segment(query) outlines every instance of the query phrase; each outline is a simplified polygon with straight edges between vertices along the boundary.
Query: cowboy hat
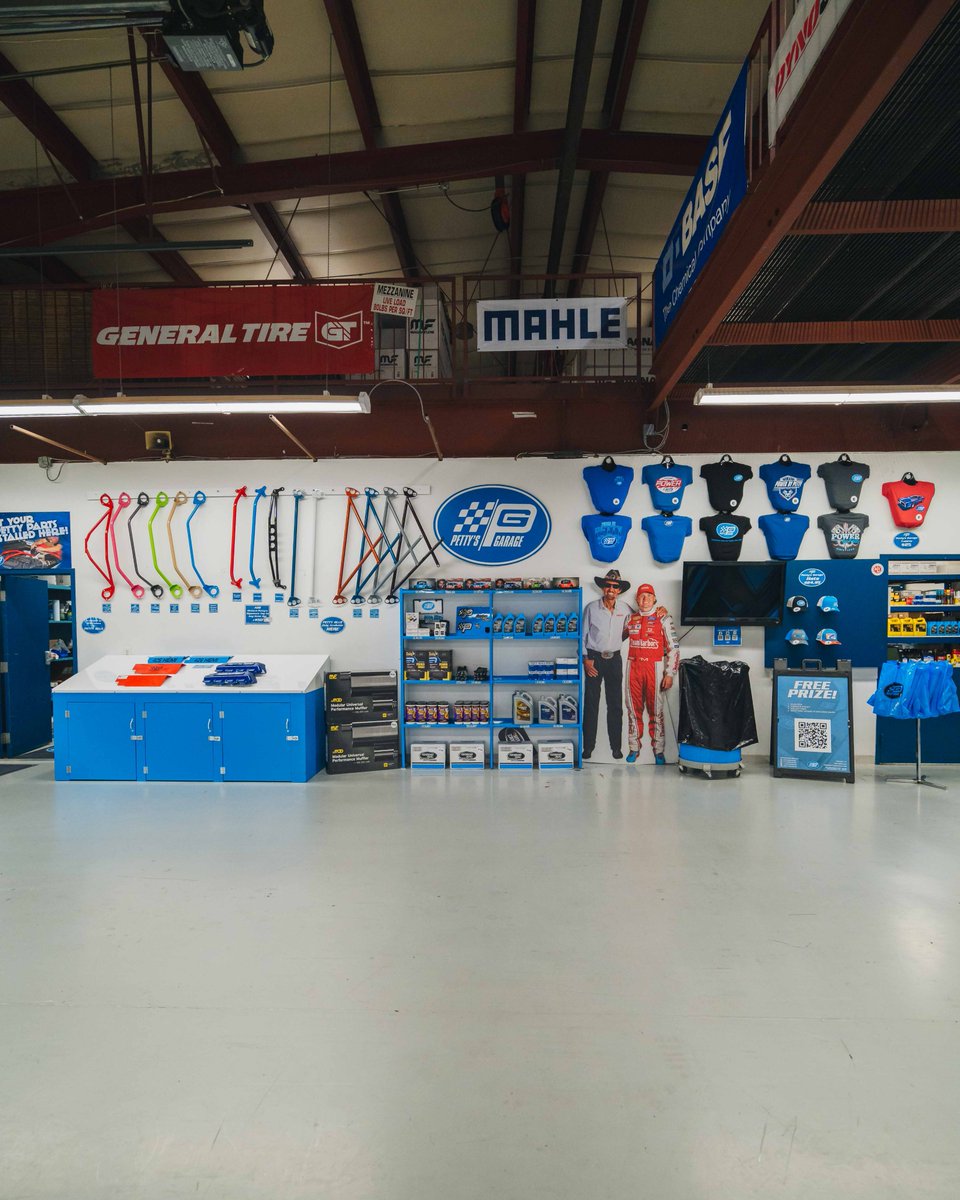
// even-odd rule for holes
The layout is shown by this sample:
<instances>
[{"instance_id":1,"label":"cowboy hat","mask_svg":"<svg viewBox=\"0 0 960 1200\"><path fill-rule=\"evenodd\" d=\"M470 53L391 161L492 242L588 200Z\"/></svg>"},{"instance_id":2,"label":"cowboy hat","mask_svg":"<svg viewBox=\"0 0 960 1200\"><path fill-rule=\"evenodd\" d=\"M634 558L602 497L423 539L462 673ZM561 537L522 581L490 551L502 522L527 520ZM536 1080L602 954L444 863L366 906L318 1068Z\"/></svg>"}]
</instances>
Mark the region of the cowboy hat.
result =
<instances>
[{"instance_id":1,"label":"cowboy hat","mask_svg":"<svg viewBox=\"0 0 960 1200\"><path fill-rule=\"evenodd\" d=\"M603 577L594 577L594 581L597 587L603 590L606 585L615 584L621 593L629 590L631 586L629 581L622 580L618 570L612 569Z\"/></svg>"}]
</instances>

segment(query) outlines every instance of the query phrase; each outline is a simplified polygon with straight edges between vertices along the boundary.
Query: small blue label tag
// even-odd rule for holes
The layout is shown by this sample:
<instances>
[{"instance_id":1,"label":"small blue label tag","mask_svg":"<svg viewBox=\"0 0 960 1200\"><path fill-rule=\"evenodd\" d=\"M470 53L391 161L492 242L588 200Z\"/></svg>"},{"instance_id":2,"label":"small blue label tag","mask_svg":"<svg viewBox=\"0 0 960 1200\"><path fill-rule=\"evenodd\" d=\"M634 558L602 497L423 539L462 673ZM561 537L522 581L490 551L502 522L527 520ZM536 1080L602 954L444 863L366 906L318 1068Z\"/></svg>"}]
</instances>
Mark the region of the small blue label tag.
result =
<instances>
[{"instance_id":1,"label":"small blue label tag","mask_svg":"<svg viewBox=\"0 0 960 1200\"><path fill-rule=\"evenodd\" d=\"M105 614L110 614L112 611L112 603L102 603L102 612Z\"/></svg>"},{"instance_id":2,"label":"small blue label tag","mask_svg":"<svg viewBox=\"0 0 960 1200\"><path fill-rule=\"evenodd\" d=\"M369 610L369 615L371 619L378 619L380 616L380 612L379 608L373 608Z\"/></svg>"},{"instance_id":3,"label":"small blue label tag","mask_svg":"<svg viewBox=\"0 0 960 1200\"><path fill-rule=\"evenodd\" d=\"M893 540L895 546L902 549L911 549L917 546L920 540L918 535L911 531L903 531L895 536Z\"/></svg>"},{"instance_id":4,"label":"small blue label tag","mask_svg":"<svg viewBox=\"0 0 960 1200\"><path fill-rule=\"evenodd\" d=\"M197 615L200 611L200 603L190 603L190 612Z\"/></svg>"},{"instance_id":5,"label":"small blue label tag","mask_svg":"<svg viewBox=\"0 0 960 1200\"><path fill-rule=\"evenodd\" d=\"M219 607L218 603L209 603L208 606L208 612L212 613L216 613L219 611Z\"/></svg>"},{"instance_id":6,"label":"small blue label tag","mask_svg":"<svg viewBox=\"0 0 960 1200\"><path fill-rule=\"evenodd\" d=\"M363 614L363 608L353 608L352 613L353 617L357 619L362 618Z\"/></svg>"},{"instance_id":7,"label":"small blue label tag","mask_svg":"<svg viewBox=\"0 0 960 1200\"><path fill-rule=\"evenodd\" d=\"M319 619L319 612L318 608L308 608L308 619Z\"/></svg>"},{"instance_id":8,"label":"small blue label tag","mask_svg":"<svg viewBox=\"0 0 960 1200\"><path fill-rule=\"evenodd\" d=\"M150 603L150 612L153 614L158 614L161 607L159 603Z\"/></svg>"},{"instance_id":9,"label":"small blue label tag","mask_svg":"<svg viewBox=\"0 0 960 1200\"><path fill-rule=\"evenodd\" d=\"M242 593L235 590L232 594L232 601L238 603L242 601Z\"/></svg>"},{"instance_id":10,"label":"small blue label tag","mask_svg":"<svg viewBox=\"0 0 960 1200\"><path fill-rule=\"evenodd\" d=\"M137 614L141 612L141 607L139 603L131 603L130 608L130 612L133 614Z\"/></svg>"},{"instance_id":11,"label":"small blue label tag","mask_svg":"<svg viewBox=\"0 0 960 1200\"><path fill-rule=\"evenodd\" d=\"M170 603L169 610L171 614L179 613L180 609L180 603L174 602Z\"/></svg>"},{"instance_id":12,"label":"small blue label tag","mask_svg":"<svg viewBox=\"0 0 960 1200\"><path fill-rule=\"evenodd\" d=\"M105 630L106 626L105 622L100 617L90 617L83 620L81 627L85 632L92 634L97 634L101 633Z\"/></svg>"},{"instance_id":13,"label":"small blue label tag","mask_svg":"<svg viewBox=\"0 0 960 1200\"><path fill-rule=\"evenodd\" d=\"M263 592L253 592L253 602L259 603L263 601Z\"/></svg>"},{"instance_id":14,"label":"small blue label tag","mask_svg":"<svg viewBox=\"0 0 960 1200\"><path fill-rule=\"evenodd\" d=\"M275 592L274 597L274 603L279 604L285 603L285 597L283 593L279 592Z\"/></svg>"},{"instance_id":15,"label":"small blue label tag","mask_svg":"<svg viewBox=\"0 0 960 1200\"><path fill-rule=\"evenodd\" d=\"M295 606L288 607L288 614L291 619L298 619L300 615L300 611L299 607Z\"/></svg>"}]
</instances>

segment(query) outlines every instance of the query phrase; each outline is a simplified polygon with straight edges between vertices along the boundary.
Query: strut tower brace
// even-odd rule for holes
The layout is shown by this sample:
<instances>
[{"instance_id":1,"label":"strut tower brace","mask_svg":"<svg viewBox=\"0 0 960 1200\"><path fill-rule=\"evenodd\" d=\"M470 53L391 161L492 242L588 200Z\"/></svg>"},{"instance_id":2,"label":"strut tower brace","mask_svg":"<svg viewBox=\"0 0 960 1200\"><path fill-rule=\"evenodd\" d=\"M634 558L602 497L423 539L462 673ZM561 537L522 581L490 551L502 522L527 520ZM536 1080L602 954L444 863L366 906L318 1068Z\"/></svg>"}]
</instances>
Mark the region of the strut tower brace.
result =
<instances>
[{"instance_id":1,"label":"strut tower brace","mask_svg":"<svg viewBox=\"0 0 960 1200\"><path fill-rule=\"evenodd\" d=\"M264 485L256 489L253 500L250 540L249 563L249 583L252 588L259 590L261 585L261 578L256 576L254 561L255 550L257 510L260 500L264 498L267 490Z\"/></svg>"},{"instance_id":2,"label":"strut tower brace","mask_svg":"<svg viewBox=\"0 0 960 1200\"><path fill-rule=\"evenodd\" d=\"M183 593L183 589L180 584L171 582L163 573L158 562L153 530L153 524L158 512L168 504L169 498L165 492L159 491L156 497L156 505L148 521L148 535L153 565L156 572L167 587L173 599L179 599Z\"/></svg>"},{"instance_id":3,"label":"strut tower brace","mask_svg":"<svg viewBox=\"0 0 960 1200\"><path fill-rule=\"evenodd\" d=\"M278 508L279 494L285 490L282 486L272 489L268 517L268 555L272 576L273 585L275 589L285 590L285 586L280 579L278 528Z\"/></svg>"},{"instance_id":4,"label":"strut tower brace","mask_svg":"<svg viewBox=\"0 0 960 1200\"><path fill-rule=\"evenodd\" d=\"M197 490L193 497L194 506L187 519L186 526L189 553L192 567L204 592L213 599L219 595L220 589L218 585L206 583L203 578L196 564L191 529L191 523L198 510L207 500L206 494L201 490Z\"/></svg>"},{"instance_id":5,"label":"strut tower brace","mask_svg":"<svg viewBox=\"0 0 960 1200\"><path fill-rule=\"evenodd\" d=\"M361 494L357 489L348 487L344 489L347 502L339 571L338 586L333 602L338 605L347 604L347 598L343 591L358 572L366 558L372 553L378 562L377 546L384 540L381 534L375 543L371 541L353 499ZM357 567L345 580L343 575L348 541L351 516L355 518L361 529L362 537L370 547L361 557Z\"/></svg>"},{"instance_id":6,"label":"strut tower brace","mask_svg":"<svg viewBox=\"0 0 960 1200\"><path fill-rule=\"evenodd\" d=\"M172 530L172 521L177 509L188 502L188 496L181 490L175 494L172 506L168 514L166 525L167 534L174 570L193 598L197 599L203 595L203 588L198 584L191 584L180 570L177 560Z\"/></svg>"},{"instance_id":7,"label":"strut tower brace","mask_svg":"<svg viewBox=\"0 0 960 1200\"><path fill-rule=\"evenodd\" d=\"M302 490L297 489L293 490L294 506L293 531L292 538L293 542L292 555L290 595L286 603L292 607L301 605L301 600L296 594L297 545L299 526L299 506L305 494Z\"/></svg>"},{"instance_id":8,"label":"strut tower brace","mask_svg":"<svg viewBox=\"0 0 960 1200\"><path fill-rule=\"evenodd\" d=\"M107 581L107 586L101 592L102 600L109 600L114 596L115 588L110 559L108 535L110 519L113 511L113 500L108 494L102 494L98 500L105 509L103 514L87 534L84 540L84 553L100 575ZM89 549L89 542L100 524L106 522L104 530L104 547L106 572L93 557Z\"/></svg>"},{"instance_id":9,"label":"strut tower brace","mask_svg":"<svg viewBox=\"0 0 960 1200\"><path fill-rule=\"evenodd\" d=\"M238 505L241 498L247 495L246 485L236 489L233 505L231 531L230 558L230 582L233 587L239 589L242 585L242 578L236 577L235 561L237 514Z\"/></svg>"},{"instance_id":10,"label":"strut tower brace","mask_svg":"<svg viewBox=\"0 0 960 1200\"><path fill-rule=\"evenodd\" d=\"M163 587L157 583L152 583L143 576L139 569L132 527L133 520L143 509L149 505L149 496L142 491L137 497L136 506L128 518L127 523L128 534L134 566L134 573L149 589L154 597L159 599L164 593Z\"/></svg>"},{"instance_id":11,"label":"strut tower brace","mask_svg":"<svg viewBox=\"0 0 960 1200\"><path fill-rule=\"evenodd\" d=\"M118 497L114 510L108 522L108 531L116 568L121 577L125 580L135 598L139 600L145 595L145 588L140 584L134 583L125 573L120 562L116 542L115 526L122 510L130 505L132 499L128 493L122 492Z\"/></svg>"}]
</instances>

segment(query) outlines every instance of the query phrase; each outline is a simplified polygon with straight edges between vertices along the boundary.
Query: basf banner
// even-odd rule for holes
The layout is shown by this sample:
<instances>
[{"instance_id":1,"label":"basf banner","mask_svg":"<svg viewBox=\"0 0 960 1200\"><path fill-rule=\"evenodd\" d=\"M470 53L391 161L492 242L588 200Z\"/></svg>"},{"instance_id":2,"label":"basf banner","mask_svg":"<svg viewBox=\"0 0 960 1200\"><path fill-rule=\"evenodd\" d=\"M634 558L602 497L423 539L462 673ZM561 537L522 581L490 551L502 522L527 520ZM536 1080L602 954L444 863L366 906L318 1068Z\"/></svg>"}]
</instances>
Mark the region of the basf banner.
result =
<instances>
[{"instance_id":1,"label":"basf banner","mask_svg":"<svg viewBox=\"0 0 960 1200\"><path fill-rule=\"evenodd\" d=\"M569 300L545 299L478 301L477 306L477 350L489 352L529 350L618 349L627 348L627 298L606 297Z\"/></svg>"},{"instance_id":2,"label":"basf banner","mask_svg":"<svg viewBox=\"0 0 960 1200\"><path fill-rule=\"evenodd\" d=\"M0 513L0 571L64 571L71 568L70 516L68 512L33 512L29 513Z\"/></svg>"},{"instance_id":3,"label":"basf banner","mask_svg":"<svg viewBox=\"0 0 960 1200\"><path fill-rule=\"evenodd\" d=\"M801 0L776 51L771 66L768 84L769 138L771 146L776 140L777 132L850 4L850 0Z\"/></svg>"},{"instance_id":4,"label":"basf banner","mask_svg":"<svg viewBox=\"0 0 960 1200\"><path fill-rule=\"evenodd\" d=\"M729 219L745 195L747 187L745 137L747 76L749 64L745 62L659 259L655 275L654 328L656 346L661 346L672 321L723 232Z\"/></svg>"},{"instance_id":5,"label":"basf banner","mask_svg":"<svg viewBox=\"0 0 960 1200\"><path fill-rule=\"evenodd\" d=\"M533 495L517 488L501 485L488 485L465 489L450 496L438 508L434 521L435 534L449 552L464 561L486 567L498 567L524 560L539 551L550 537L551 519L546 507Z\"/></svg>"},{"instance_id":6,"label":"basf banner","mask_svg":"<svg viewBox=\"0 0 960 1200\"><path fill-rule=\"evenodd\" d=\"M345 374L372 374L374 365L373 286L361 284L338 287L319 286L171 289L127 289L93 292L92 306L93 371L96 378L113 379Z\"/></svg>"}]
</instances>

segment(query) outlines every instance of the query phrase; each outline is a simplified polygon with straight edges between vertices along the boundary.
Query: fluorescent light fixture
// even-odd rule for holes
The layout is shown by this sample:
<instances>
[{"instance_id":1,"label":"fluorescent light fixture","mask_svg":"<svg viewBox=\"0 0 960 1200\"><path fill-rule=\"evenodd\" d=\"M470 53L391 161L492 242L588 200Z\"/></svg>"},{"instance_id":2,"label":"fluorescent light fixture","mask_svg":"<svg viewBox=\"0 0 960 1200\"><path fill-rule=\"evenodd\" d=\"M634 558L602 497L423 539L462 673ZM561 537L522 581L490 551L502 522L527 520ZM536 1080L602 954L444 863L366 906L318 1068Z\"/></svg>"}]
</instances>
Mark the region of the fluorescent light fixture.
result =
<instances>
[{"instance_id":1,"label":"fluorescent light fixture","mask_svg":"<svg viewBox=\"0 0 960 1200\"><path fill-rule=\"evenodd\" d=\"M298 396L240 395L233 397L197 396L153 396L131 397L120 394L114 399L89 399L84 396L77 396L73 402L57 402L47 395L34 404L20 400L0 403L0 417L133 416L172 415L194 416L199 415L281 414L369 414L372 409L369 394L361 391L357 396L335 396L328 393Z\"/></svg>"},{"instance_id":2,"label":"fluorescent light fixture","mask_svg":"<svg viewBox=\"0 0 960 1200\"><path fill-rule=\"evenodd\" d=\"M895 404L927 404L945 402L960 402L960 387L953 385L924 387L911 385L897 386L868 385L848 387L837 386L781 387L714 387L709 385L697 391L693 400L696 406L724 405L728 406L815 405L823 406Z\"/></svg>"},{"instance_id":3,"label":"fluorescent light fixture","mask_svg":"<svg viewBox=\"0 0 960 1200\"><path fill-rule=\"evenodd\" d=\"M513 411L512 416L516 419L537 419L537 413L533 411Z\"/></svg>"}]
</instances>

